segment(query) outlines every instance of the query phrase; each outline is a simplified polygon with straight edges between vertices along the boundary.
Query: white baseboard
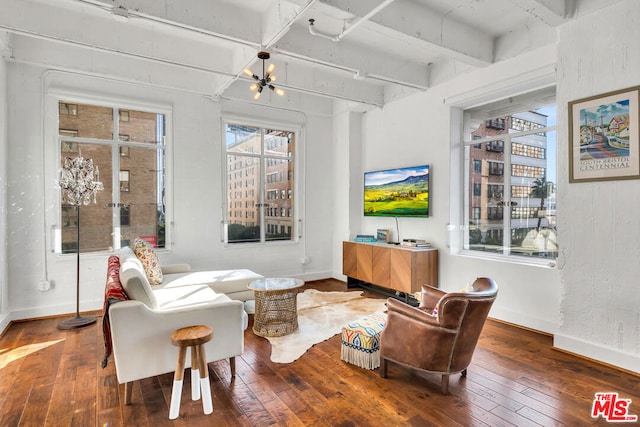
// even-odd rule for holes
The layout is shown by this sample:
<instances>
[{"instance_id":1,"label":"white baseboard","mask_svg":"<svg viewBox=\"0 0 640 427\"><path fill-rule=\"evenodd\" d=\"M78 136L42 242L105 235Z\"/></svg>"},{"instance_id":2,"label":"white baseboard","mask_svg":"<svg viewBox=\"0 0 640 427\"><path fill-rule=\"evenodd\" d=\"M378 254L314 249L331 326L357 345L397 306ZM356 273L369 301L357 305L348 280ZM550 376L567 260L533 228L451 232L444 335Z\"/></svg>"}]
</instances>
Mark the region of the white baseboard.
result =
<instances>
[{"instance_id":1,"label":"white baseboard","mask_svg":"<svg viewBox=\"0 0 640 427\"><path fill-rule=\"evenodd\" d=\"M633 372L640 374L640 356L625 352L606 346L562 334L555 334L553 344L555 348L611 365Z\"/></svg>"},{"instance_id":2,"label":"white baseboard","mask_svg":"<svg viewBox=\"0 0 640 427\"><path fill-rule=\"evenodd\" d=\"M76 310L75 304L67 304L63 304L34 308L29 308L14 310L10 313L11 320L35 319L37 318L53 316L59 316L69 314L74 314ZM82 301L79 309L83 312L88 311L101 310L103 306L103 300L96 300L92 301Z\"/></svg>"},{"instance_id":3,"label":"white baseboard","mask_svg":"<svg viewBox=\"0 0 640 427\"><path fill-rule=\"evenodd\" d=\"M330 271L320 271L318 272L312 272L295 275L295 279L296 278L306 281L304 282L310 281L327 279L332 277Z\"/></svg>"}]
</instances>

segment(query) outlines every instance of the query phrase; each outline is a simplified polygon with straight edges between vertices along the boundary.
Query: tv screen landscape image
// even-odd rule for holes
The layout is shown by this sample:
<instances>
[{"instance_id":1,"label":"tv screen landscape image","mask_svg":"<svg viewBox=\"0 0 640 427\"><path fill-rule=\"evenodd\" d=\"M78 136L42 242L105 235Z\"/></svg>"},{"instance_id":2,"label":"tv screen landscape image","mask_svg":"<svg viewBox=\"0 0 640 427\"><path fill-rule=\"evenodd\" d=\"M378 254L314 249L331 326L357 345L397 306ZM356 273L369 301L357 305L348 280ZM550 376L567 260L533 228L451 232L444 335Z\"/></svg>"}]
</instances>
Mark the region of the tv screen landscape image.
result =
<instances>
[{"instance_id":1,"label":"tv screen landscape image","mask_svg":"<svg viewBox=\"0 0 640 427\"><path fill-rule=\"evenodd\" d=\"M364 177L364 216L415 217L429 217L429 165L420 166L365 172Z\"/></svg>"}]
</instances>

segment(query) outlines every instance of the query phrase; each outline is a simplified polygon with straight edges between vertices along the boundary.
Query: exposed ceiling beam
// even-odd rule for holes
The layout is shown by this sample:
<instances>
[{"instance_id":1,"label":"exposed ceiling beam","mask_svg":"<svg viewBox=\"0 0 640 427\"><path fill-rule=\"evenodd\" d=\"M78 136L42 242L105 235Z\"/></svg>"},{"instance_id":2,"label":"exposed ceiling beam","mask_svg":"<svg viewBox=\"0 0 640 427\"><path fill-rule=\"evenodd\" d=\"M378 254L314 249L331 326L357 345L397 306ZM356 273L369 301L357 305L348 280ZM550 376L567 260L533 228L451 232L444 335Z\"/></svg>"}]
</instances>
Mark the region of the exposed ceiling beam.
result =
<instances>
[{"instance_id":1,"label":"exposed ceiling beam","mask_svg":"<svg viewBox=\"0 0 640 427\"><path fill-rule=\"evenodd\" d=\"M509 0L514 4L524 10L534 18L541 22L553 27L557 26L565 22L568 17L572 16L575 10L575 2L571 0Z\"/></svg>"},{"instance_id":2,"label":"exposed ceiling beam","mask_svg":"<svg viewBox=\"0 0 640 427\"><path fill-rule=\"evenodd\" d=\"M409 62L389 56L381 56L379 52L365 46L357 45L346 40L336 43L322 38L310 36L305 27L299 25L292 28L287 36L274 45L274 51L293 57L318 64L330 65L335 68L344 70L351 78L363 78L367 77L400 84L423 90L428 89L428 66Z\"/></svg>"},{"instance_id":3,"label":"exposed ceiling beam","mask_svg":"<svg viewBox=\"0 0 640 427\"><path fill-rule=\"evenodd\" d=\"M11 35L9 32L0 30L0 57L9 58L12 54L11 39Z\"/></svg>"},{"instance_id":4,"label":"exposed ceiling beam","mask_svg":"<svg viewBox=\"0 0 640 427\"><path fill-rule=\"evenodd\" d=\"M282 0L271 3L266 12L262 21L262 46L268 49L286 35L289 30L301 16L314 6L319 0L307 0L303 3Z\"/></svg>"},{"instance_id":5,"label":"exposed ceiling beam","mask_svg":"<svg viewBox=\"0 0 640 427\"><path fill-rule=\"evenodd\" d=\"M387 30L393 31L399 37L404 37L408 43L420 42L430 51L450 56L469 64L477 66L485 66L493 62L493 37L479 30L440 14L419 4L405 0L397 0L370 18L370 22L374 23ZM322 4L353 15L357 17L364 16L372 7L369 3L356 0L324 0Z\"/></svg>"}]
</instances>

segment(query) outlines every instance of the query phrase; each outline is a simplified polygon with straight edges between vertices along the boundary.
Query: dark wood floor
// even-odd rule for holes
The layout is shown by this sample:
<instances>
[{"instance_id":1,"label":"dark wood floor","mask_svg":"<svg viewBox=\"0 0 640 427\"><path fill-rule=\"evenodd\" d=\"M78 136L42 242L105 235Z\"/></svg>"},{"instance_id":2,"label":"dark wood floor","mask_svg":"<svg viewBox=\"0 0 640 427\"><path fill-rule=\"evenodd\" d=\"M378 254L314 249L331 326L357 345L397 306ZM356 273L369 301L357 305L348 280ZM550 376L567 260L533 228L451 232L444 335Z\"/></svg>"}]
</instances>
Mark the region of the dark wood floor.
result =
<instances>
[{"instance_id":1,"label":"dark wood floor","mask_svg":"<svg viewBox=\"0 0 640 427\"><path fill-rule=\"evenodd\" d=\"M315 346L293 364L270 363L270 343L252 334L251 325L245 333L245 352L237 361L237 376L232 380L227 362L210 363L214 414L203 416L201 402L192 402L187 392L183 393L180 417L172 422L168 418L172 373L135 382L131 407L123 404L123 386L118 386L112 359L104 370L99 366L104 352L99 318L97 325L74 331L60 331L55 327L60 319L44 319L13 324L0 339L0 426L7 426L208 426L265 426L270 425L357 426L448 426L607 425L603 418L590 418L595 392L618 392L622 398L631 399L630 413L640 415L640 377L553 350L551 337L489 320L486 324L466 379L456 375L450 382L451 395L444 396L439 393L439 376L410 372L390 363L388 379L380 379L378 370L367 371L340 361L340 335ZM313 282L307 286L325 290L345 290L346 284L332 280ZM189 378L186 374L184 390L189 390Z\"/></svg>"}]
</instances>

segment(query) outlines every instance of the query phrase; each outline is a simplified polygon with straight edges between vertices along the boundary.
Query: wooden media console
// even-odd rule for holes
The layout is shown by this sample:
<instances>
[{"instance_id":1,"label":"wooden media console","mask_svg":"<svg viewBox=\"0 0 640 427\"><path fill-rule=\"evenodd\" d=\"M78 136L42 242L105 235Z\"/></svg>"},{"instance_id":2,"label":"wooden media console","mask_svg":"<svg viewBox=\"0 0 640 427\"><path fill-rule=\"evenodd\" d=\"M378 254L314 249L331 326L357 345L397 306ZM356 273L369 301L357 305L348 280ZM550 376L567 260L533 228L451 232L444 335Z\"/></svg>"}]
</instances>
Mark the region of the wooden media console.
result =
<instances>
[{"instance_id":1,"label":"wooden media console","mask_svg":"<svg viewBox=\"0 0 640 427\"><path fill-rule=\"evenodd\" d=\"M403 296L406 301L415 293L420 291L423 284L438 287L438 250L431 248L411 248L383 243L366 243L343 241L343 274L347 276L348 287L374 285L388 291L389 295L398 297Z\"/></svg>"}]
</instances>

